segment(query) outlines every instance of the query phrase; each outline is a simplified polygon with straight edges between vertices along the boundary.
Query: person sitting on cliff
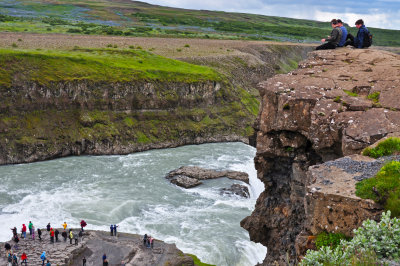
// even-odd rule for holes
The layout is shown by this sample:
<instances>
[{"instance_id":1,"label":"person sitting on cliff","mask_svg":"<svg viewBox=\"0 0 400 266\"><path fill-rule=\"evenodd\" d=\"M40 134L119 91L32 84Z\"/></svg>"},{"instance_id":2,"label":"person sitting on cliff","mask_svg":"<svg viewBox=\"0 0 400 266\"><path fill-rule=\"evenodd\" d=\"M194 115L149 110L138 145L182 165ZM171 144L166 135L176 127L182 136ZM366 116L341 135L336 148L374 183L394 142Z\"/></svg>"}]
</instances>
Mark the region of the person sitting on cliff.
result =
<instances>
[{"instance_id":1,"label":"person sitting on cliff","mask_svg":"<svg viewBox=\"0 0 400 266\"><path fill-rule=\"evenodd\" d=\"M47 231L50 231L51 227L50 223L48 223L46 227Z\"/></svg>"},{"instance_id":2,"label":"person sitting on cliff","mask_svg":"<svg viewBox=\"0 0 400 266\"><path fill-rule=\"evenodd\" d=\"M63 227L65 231L67 227L67 223L65 221L64 224L62 224Z\"/></svg>"},{"instance_id":3,"label":"person sitting on cliff","mask_svg":"<svg viewBox=\"0 0 400 266\"><path fill-rule=\"evenodd\" d=\"M338 25L338 26L341 30L342 31L342 35L340 40L338 44L338 47L343 47L345 45L346 41L348 38L348 32L341 19L337 19Z\"/></svg>"},{"instance_id":4,"label":"person sitting on cliff","mask_svg":"<svg viewBox=\"0 0 400 266\"><path fill-rule=\"evenodd\" d=\"M335 49L338 45L341 39L342 33L342 31L339 26L338 28L338 23L336 19L332 19L331 22L331 27L333 28L329 37L325 39L321 39L321 42L325 43L321 45L317 47L316 46L316 50L322 50L331 49Z\"/></svg>"},{"instance_id":5,"label":"person sitting on cliff","mask_svg":"<svg viewBox=\"0 0 400 266\"><path fill-rule=\"evenodd\" d=\"M363 48L365 47L364 42L365 34L369 33L368 32L368 30L364 24L364 20L360 19L355 22L355 25L358 29L357 35L355 39L354 36L350 34L348 34L348 39L344 45L346 45L344 46L350 45L356 48Z\"/></svg>"}]
</instances>

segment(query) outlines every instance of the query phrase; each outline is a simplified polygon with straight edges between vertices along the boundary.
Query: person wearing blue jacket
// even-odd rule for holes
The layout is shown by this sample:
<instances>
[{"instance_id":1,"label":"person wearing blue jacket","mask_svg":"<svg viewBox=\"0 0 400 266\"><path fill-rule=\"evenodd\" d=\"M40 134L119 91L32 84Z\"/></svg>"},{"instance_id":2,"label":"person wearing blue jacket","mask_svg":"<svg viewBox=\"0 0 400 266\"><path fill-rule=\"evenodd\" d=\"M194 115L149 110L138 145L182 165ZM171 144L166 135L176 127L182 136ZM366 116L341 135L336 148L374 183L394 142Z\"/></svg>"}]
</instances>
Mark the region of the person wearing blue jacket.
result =
<instances>
[{"instance_id":1,"label":"person wearing blue jacket","mask_svg":"<svg viewBox=\"0 0 400 266\"><path fill-rule=\"evenodd\" d=\"M343 47L345 44L348 37L348 32L341 19L337 19L338 26L342 31L342 35L340 40L338 44L338 47Z\"/></svg>"},{"instance_id":2,"label":"person wearing blue jacket","mask_svg":"<svg viewBox=\"0 0 400 266\"><path fill-rule=\"evenodd\" d=\"M348 34L348 38L351 40L346 41L345 45L344 46L350 45L356 48L364 48L364 42L365 34L368 34L368 30L366 26L364 25L364 21L361 19L360 19L356 21L355 24L358 29L357 35L355 38L350 34Z\"/></svg>"}]
</instances>

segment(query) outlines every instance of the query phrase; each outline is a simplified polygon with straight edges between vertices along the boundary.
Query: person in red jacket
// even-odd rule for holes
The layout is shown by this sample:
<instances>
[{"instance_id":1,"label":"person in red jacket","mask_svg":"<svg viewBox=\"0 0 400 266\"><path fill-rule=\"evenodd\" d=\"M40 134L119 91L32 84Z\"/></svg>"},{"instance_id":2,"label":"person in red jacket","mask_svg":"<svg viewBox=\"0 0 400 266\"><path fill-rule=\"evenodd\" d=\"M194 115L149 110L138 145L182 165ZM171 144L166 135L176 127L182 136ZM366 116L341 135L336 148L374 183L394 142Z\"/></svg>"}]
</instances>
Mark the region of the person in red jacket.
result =
<instances>
[{"instance_id":1,"label":"person in red jacket","mask_svg":"<svg viewBox=\"0 0 400 266\"><path fill-rule=\"evenodd\" d=\"M26 236L26 233L27 229L24 223L22 226L22 235L21 235L25 240Z\"/></svg>"},{"instance_id":2,"label":"person in red jacket","mask_svg":"<svg viewBox=\"0 0 400 266\"><path fill-rule=\"evenodd\" d=\"M54 239L55 233L52 227L50 230L50 239L51 243L54 243Z\"/></svg>"},{"instance_id":3,"label":"person in red jacket","mask_svg":"<svg viewBox=\"0 0 400 266\"><path fill-rule=\"evenodd\" d=\"M24 264L24 261L26 266L27 264L27 255L24 251L21 256L21 266L23 262Z\"/></svg>"}]
</instances>

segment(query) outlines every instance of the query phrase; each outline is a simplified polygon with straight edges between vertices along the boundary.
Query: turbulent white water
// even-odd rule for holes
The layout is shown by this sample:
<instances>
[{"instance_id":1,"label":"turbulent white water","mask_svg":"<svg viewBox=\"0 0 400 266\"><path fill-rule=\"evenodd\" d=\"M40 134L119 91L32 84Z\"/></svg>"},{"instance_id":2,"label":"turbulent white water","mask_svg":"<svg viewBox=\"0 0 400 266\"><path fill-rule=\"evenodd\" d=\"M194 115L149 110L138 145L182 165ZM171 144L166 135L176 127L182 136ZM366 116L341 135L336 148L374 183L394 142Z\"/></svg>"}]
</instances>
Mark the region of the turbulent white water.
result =
<instances>
[{"instance_id":1,"label":"turbulent white water","mask_svg":"<svg viewBox=\"0 0 400 266\"><path fill-rule=\"evenodd\" d=\"M142 234L146 233L166 242L175 243L182 251L195 254L204 262L219 265L252 265L262 261L266 253L266 248L249 240L248 233L240 227L240 221L252 212L257 198L264 188L262 183L257 179L253 161L256 149L241 143L219 143L187 146L171 149L155 150L123 156L90 156L72 157L29 164L0 166L0 241L10 240L11 236L11 227L17 226L18 230L30 220L38 227L45 227L49 221L52 226L60 227L65 220L70 226L78 227L80 219L86 219L89 229L109 230L109 224L117 224L119 231ZM206 181L201 186L187 190L171 184L163 177L170 171L185 165L191 165L220 170L233 170L244 171L249 174L251 198L245 199L219 195L219 189L238 182L226 178Z\"/></svg>"}]
</instances>

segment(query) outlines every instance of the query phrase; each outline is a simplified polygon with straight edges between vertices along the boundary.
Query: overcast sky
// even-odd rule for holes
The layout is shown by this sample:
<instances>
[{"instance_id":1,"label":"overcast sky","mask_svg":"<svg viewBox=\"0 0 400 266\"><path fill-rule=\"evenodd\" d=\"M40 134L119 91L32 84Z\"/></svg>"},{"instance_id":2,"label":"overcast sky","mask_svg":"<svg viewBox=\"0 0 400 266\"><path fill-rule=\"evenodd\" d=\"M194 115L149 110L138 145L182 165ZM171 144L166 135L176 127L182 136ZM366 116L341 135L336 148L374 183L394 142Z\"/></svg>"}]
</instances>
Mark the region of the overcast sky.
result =
<instances>
[{"instance_id":1,"label":"overcast sky","mask_svg":"<svg viewBox=\"0 0 400 266\"><path fill-rule=\"evenodd\" d=\"M302 0L298 1L284 0L141 0L147 3L175 7L193 9L200 9L259 14L277 16L325 21L329 21L333 18L340 18L351 26L354 26L354 22L361 17L367 26L389 29L396 29L400 30L400 0L380 0L372 1L368 0L360 1L351 1L347 0L335 1L313 0Z\"/></svg>"}]
</instances>

